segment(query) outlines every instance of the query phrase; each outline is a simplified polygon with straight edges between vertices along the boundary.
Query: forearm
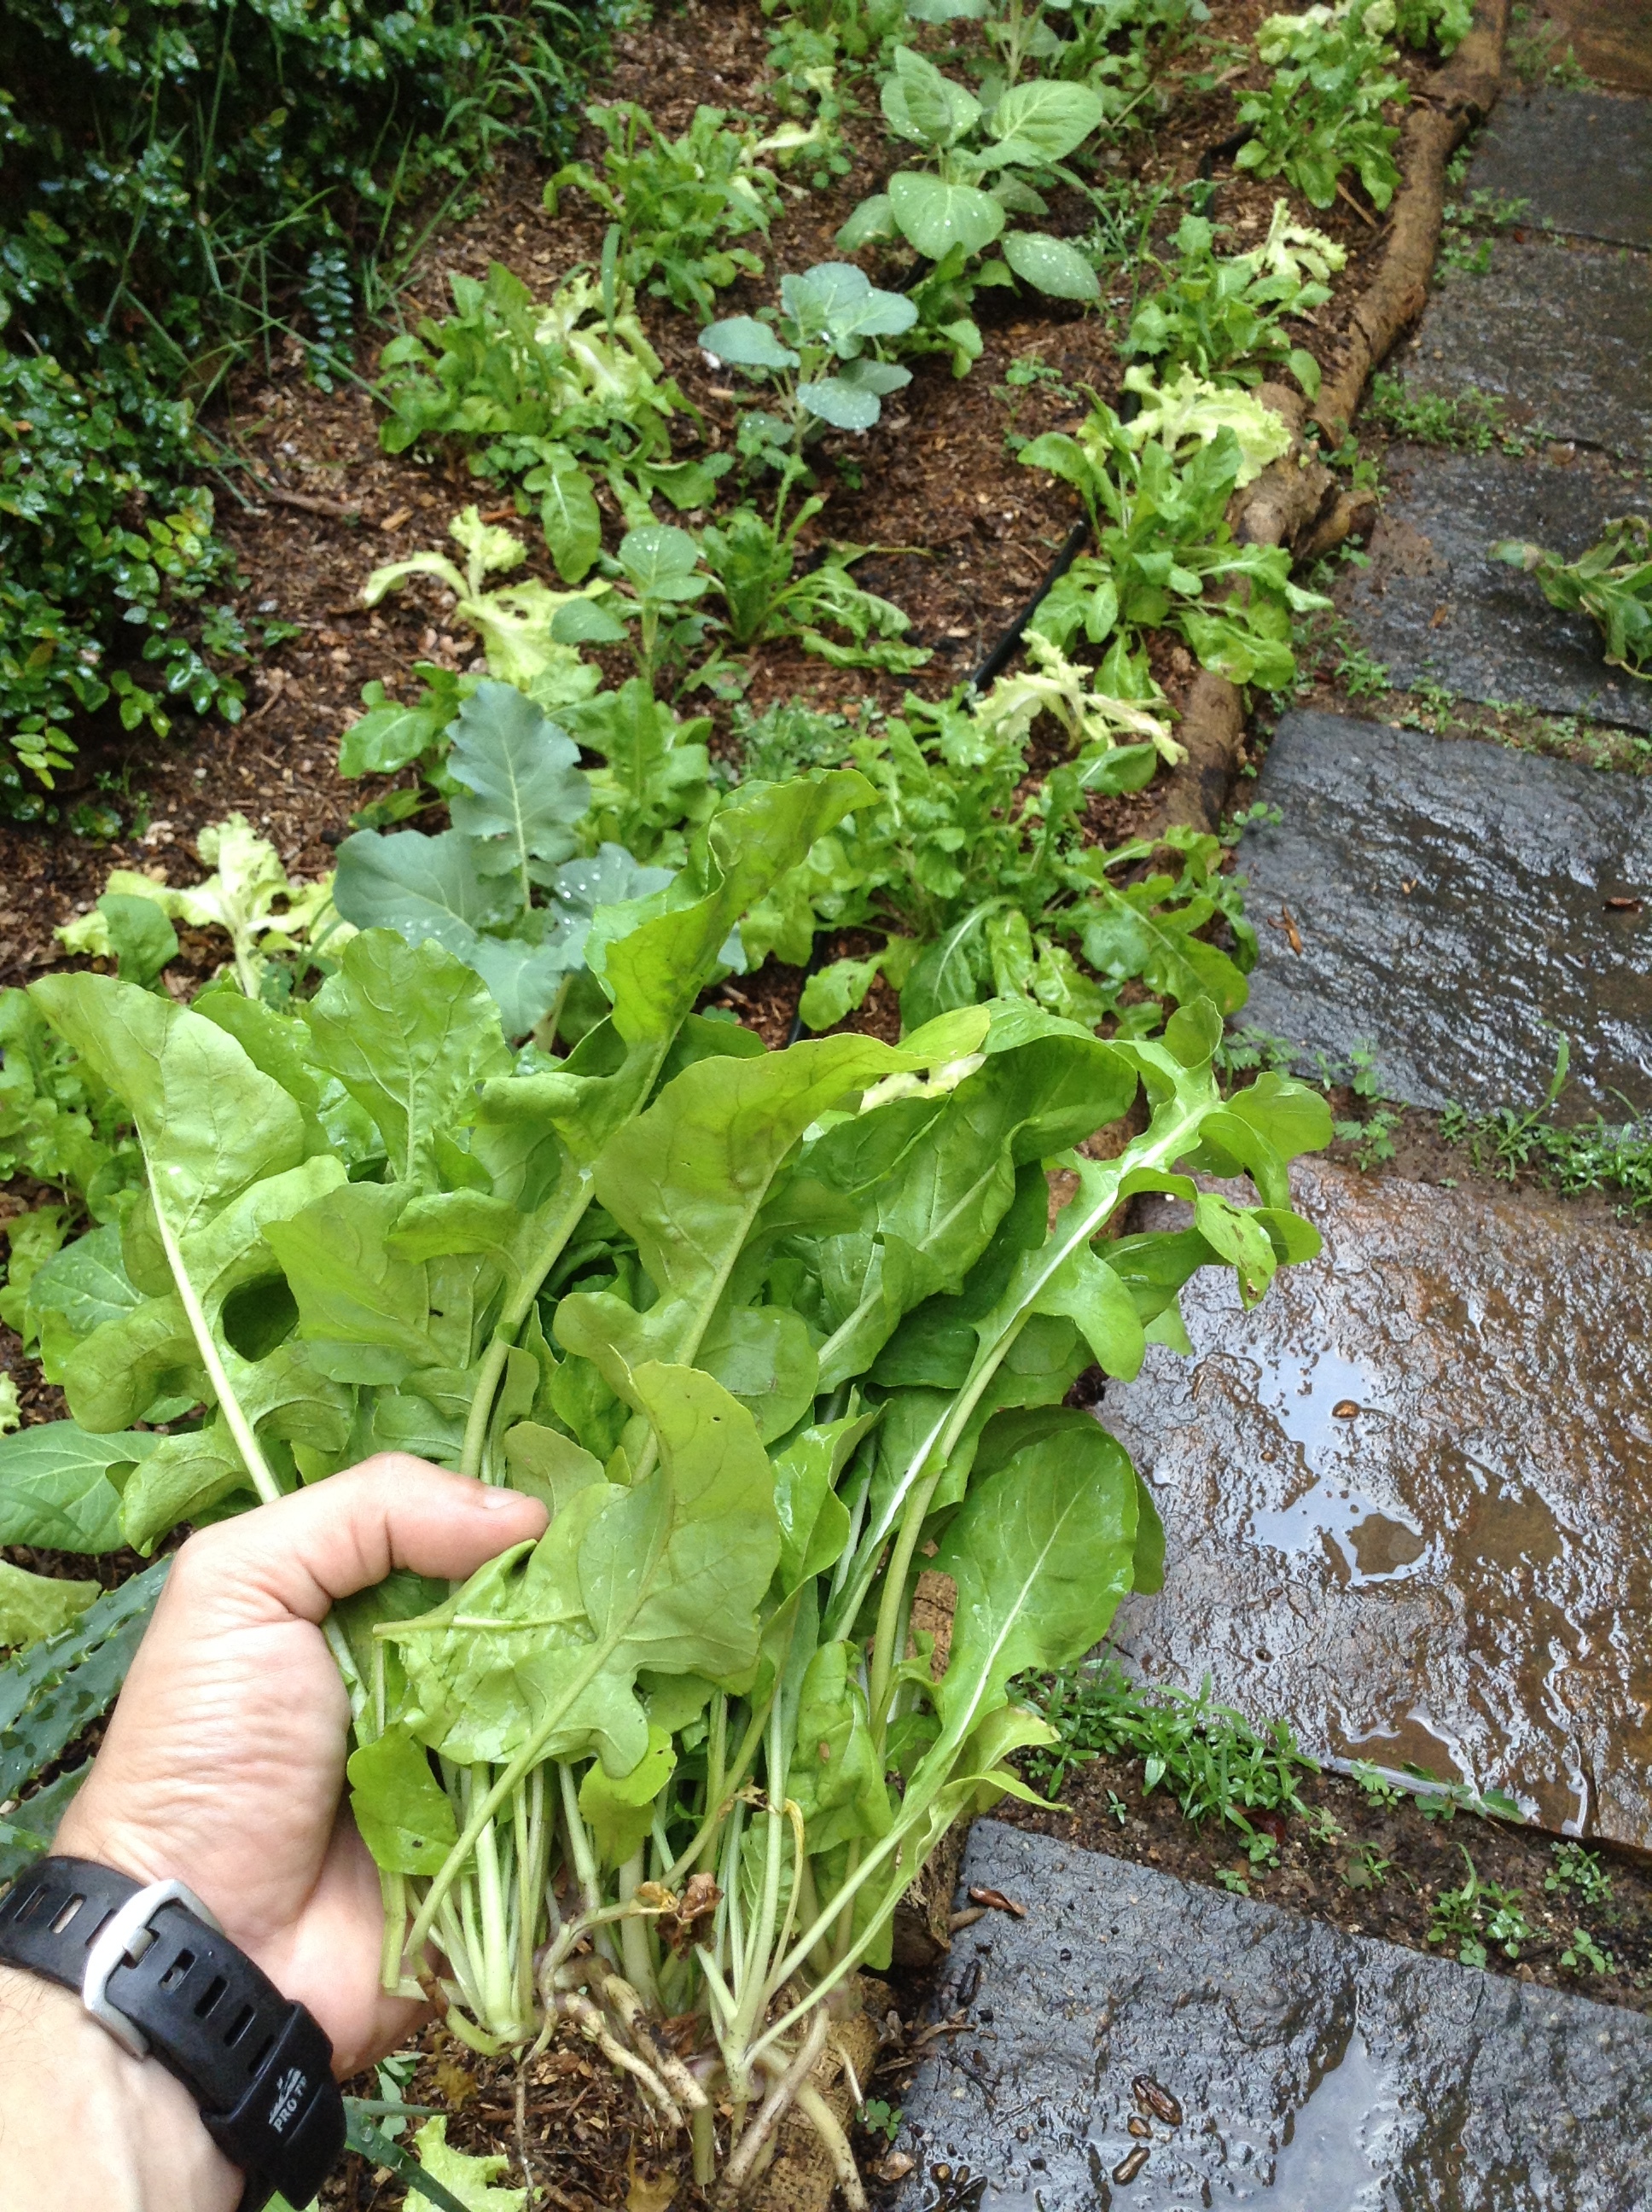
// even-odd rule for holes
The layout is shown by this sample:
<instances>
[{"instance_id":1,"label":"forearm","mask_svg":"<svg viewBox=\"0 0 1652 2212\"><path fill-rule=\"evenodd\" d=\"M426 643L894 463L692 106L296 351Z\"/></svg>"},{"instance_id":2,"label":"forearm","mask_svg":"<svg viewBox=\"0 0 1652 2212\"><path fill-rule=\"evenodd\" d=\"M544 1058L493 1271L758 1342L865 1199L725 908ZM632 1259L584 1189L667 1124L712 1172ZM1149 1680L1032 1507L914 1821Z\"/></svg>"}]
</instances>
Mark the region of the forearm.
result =
<instances>
[{"instance_id":1,"label":"forearm","mask_svg":"<svg viewBox=\"0 0 1652 2212\"><path fill-rule=\"evenodd\" d=\"M190 2093L155 2060L135 2060L84 2010L72 1993L24 1972L0 1967L0 2212L234 2212L244 2179L211 2142Z\"/></svg>"}]
</instances>

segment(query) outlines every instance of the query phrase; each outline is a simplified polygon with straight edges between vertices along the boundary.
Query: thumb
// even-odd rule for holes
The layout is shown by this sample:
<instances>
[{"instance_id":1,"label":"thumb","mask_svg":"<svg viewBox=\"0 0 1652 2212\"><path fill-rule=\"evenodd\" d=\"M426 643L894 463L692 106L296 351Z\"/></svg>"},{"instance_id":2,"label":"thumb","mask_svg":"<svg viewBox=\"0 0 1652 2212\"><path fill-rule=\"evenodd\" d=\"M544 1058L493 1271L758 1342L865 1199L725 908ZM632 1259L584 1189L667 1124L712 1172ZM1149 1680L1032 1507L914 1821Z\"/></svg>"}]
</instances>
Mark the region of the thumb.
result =
<instances>
[{"instance_id":1,"label":"thumb","mask_svg":"<svg viewBox=\"0 0 1652 2212\"><path fill-rule=\"evenodd\" d=\"M187 1601L197 1633L203 1610L222 1625L249 1626L291 1618L319 1623L334 1601L376 1584L396 1569L459 1580L512 1544L538 1538L548 1523L545 1508L531 1498L441 1470L405 1454L386 1454L192 1536L181 1551L157 1616Z\"/></svg>"}]
</instances>

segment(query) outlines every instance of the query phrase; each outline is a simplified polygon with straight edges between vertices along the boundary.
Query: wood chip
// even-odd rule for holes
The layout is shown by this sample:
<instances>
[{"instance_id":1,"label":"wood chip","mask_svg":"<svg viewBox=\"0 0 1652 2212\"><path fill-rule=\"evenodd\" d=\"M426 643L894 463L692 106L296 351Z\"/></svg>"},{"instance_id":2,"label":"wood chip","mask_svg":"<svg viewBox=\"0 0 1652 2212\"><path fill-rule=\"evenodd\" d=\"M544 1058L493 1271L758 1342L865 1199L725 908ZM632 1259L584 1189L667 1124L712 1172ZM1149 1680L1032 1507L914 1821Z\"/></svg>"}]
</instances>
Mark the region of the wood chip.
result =
<instances>
[{"instance_id":1,"label":"wood chip","mask_svg":"<svg viewBox=\"0 0 1652 2212\"><path fill-rule=\"evenodd\" d=\"M412 516L412 508L404 505L398 507L380 520L377 526L383 533L392 533L404 527Z\"/></svg>"},{"instance_id":2,"label":"wood chip","mask_svg":"<svg viewBox=\"0 0 1652 2212\"><path fill-rule=\"evenodd\" d=\"M267 483L261 486L262 495L269 501L307 513L331 519L353 522L360 519L360 507L347 506L338 501L308 494L289 491Z\"/></svg>"}]
</instances>

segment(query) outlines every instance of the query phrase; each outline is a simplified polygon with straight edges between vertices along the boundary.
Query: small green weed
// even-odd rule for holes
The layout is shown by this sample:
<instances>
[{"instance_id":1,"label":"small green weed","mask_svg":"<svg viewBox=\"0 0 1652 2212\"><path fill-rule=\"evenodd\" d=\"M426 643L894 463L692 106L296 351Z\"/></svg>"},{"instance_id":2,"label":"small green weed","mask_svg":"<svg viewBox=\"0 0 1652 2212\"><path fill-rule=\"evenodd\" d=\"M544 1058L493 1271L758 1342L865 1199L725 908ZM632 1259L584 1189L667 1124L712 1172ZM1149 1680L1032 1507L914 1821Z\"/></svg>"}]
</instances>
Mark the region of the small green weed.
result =
<instances>
[{"instance_id":1,"label":"small green weed","mask_svg":"<svg viewBox=\"0 0 1652 2212\"><path fill-rule=\"evenodd\" d=\"M1319 1054L1321 1080L1328 1089L1338 1084L1345 1085L1364 1109L1357 1117L1341 1120L1333 1123L1333 1133L1339 1139L1356 1146L1355 1162L1364 1173L1396 1157L1392 1134L1400 1121L1402 1109L1387 1095L1377 1071L1373 1047L1360 1044L1351 1050L1345 1063L1339 1065Z\"/></svg>"},{"instance_id":2,"label":"small green weed","mask_svg":"<svg viewBox=\"0 0 1652 2212\"><path fill-rule=\"evenodd\" d=\"M1031 1698L1060 1741L1027 1755L1027 1770L1038 1786L1053 1792L1072 1767L1100 1754L1142 1759L1144 1794L1163 1784L1176 1800L1184 1816L1196 1824L1213 1814L1247 1833L1253 1866L1266 1860L1274 1839L1252 1826L1248 1814L1260 1811L1307 1814L1297 1786L1303 1777L1320 1771L1316 1763L1301 1751L1285 1722L1259 1732L1234 1710L1214 1703L1207 1680L1197 1696L1167 1685L1144 1690L1114 1663L1068 1672L1029 1686Z\"/></svg>"},{"instance_id":3,"label":"small green weed","mask_svg":"<svg viewBox=\"0 0 1652 2212\"><path fill-rule=\"evenodd\" d=\"M1534 1932L1523 1910L1521 1891L1481 1881L1467 1848L1460 1845L1467 1874L1461 1887L1442 1892L1436 1901L1425 1942L1451 1948L1461 1964L1484 1967L1491 1948L1497 1948L1510 1960L1519 1958L1521 1945L1531 1942Z\"/></svg>"},{"instance_id":4,"label":"small green weed","mask_svg":"<svg viewBox=\"0 0 1652 2212\"><path fill-rule=\"evenodd\" d=\"M1215 1880L1230 1893L1248 1897L1250 1893L1249 1883L1244 1874L1236 1869L1221 1868L1215 1869Z\"/></svg>"},{"instance_id":5,"label":"small green weed","mask_svg":"<svg viewBox=\"0 0 1652 2212\"><path fill-rule=\"evenodd\" d=\"M1441 1135L1447 1142L1465 1146L1475 1167L1511 1182L1529 1170L1565 1195L1617 1194L1625 1201L1623 1211L1636 1215L1652 1203L1652 1130L1642 1122L1613 1128L1599 1113L1592 1122L1559 1125L1552 1117L1569 1068L1569 1045L1563 1038L1558 1053L1556 1071L1542 1103L1523 1114L1510 1107L1478 1114L1455 1103L1446 1108L1441 1118Z\"/></svg>"},{"instance_id":6,"label":"small green weed","mask_svg":"<svg viewBox=\"0 0 1652 2212\"><path fill-rule=\"evenodd\" d=\"M1560 1965L1572 1971L1605 1975L1614 1972L1615 1963L1612 1952L1600 1948L1587 1929L1579 1925L1574 1930L1570 1942L1560 1955Z\"/></svg>"},{"instance_id":7,"label":"small green weed","mask_svg":"<svg viewBox=\"0 0 1652 2212\"><path fill-rule=\"evenodd\" d=\"M1367 1806L1373 1810L1392 1810L1403 1802L1405 1792L1379 1770L1367 1762L1354 1762L1351 1770L1351 1777L1363 1792Z\"/></svg>"},{"instance_id":8,"label":"small green weed","mask_svg":"<svg viewBox=\"0 0 1652 2212\"><path fill-rule=\"evenodd\" d=\"M762 275L763 264L754 250L734 240L766 233L780 202L778 179L762 161L755 129L732 125L726 111L699 106L689 131L676 140L666 140L644 107L631 100L595 104L587 114L608 142L598 167L576 161L558 170L544 186L544 205L555 214L562 191L574 186L582 191L618 228L620 275L627 283L671 301L679 310L713 313L715 293L743 275Z\"/></svg>"},{"instance_id":9,"label":"small green weed","mask_svg":"<svg viewBox=\"0 0 1652 2212\"><path fill-rule=\"evenodd\" d=\"M1358 1846L1344 1869L1343 1880L1346 1887L1357 1890L1375 1891L1382 1888L1393 1868L1392 1860L1379 1854L1375 1845L1368 1842Z\"/></svg>"},{"instance_id":10,"label":"small green weed","mask_svg":"<svg viewBox=\"0 0 1652 2212\"><path fill-rule=\"evenodd\" d=\"M1505 421L1505 404L1500 398L1473 389L1461 394L1413 393L1399 376L1386 371L1376 372L1365 407L1365 416L1400 439L1482 453L1496 448L1513 456L1530 451L1529 441Z\"/></svg>"},{"instance_id":11,"label":"small green weed","mask_svg":"<svg viewBox=\"0 0 1652 2212\"><path fill-rule=\"evenodd\" d=\"M1514 227L1526 216L1531 203L1522 197L1503 197L1477 188L1464 200L1449 202L1444 210L1439 269L1465 275L1481 276L1489 273L1491 264L1491 237L1487 234Z\"/></svg>"},{"instance_id":12,"label":"small green weed","mask_svg":"<svg viewBox=\"0 0 1652 2212\"><path fill-rule=\"evenodd\" d=\"M869 2132L881 2134L891 2146L897 2137L904 2116L903 2108L880 2099L871 2099L863 2103L856 2117L860 2125Z\"/></svg>"},{"instance_id":13,"label":"small green weed","mask_svg":"<svg viewBox=\"0 0 1652 2212\"><path fill-rule=\"evenodd\" d=\"M1586 1906L1598 1906L1612 1901L1613 1882L1598 1855L1587 1850L1581 1843L1568 1840L1553 1845L1554 1863L1545 1881L1545 1891L1567 1893Z\"/></svg>"},{"instance_id":14,"label":"small green weed","mask_svg":"<svg viewBox=\"0 0 1652 2212\"><path fill-rule=\"evenodd\" d=\"M1587 89L1592 82L1578 63L1570 42L1562 43L1562 34L1557 27L1541 19L1537 9L1528 4L1516 4L1511 13L1505 52L1506 65L1527 85L1546 83L1563 89Z\"/></svg>"},{"instance_id":15,"label":"small green weed","mask_svg":"<svg viewBox=\"0 0 1652 2212\"><path fill-rule=\"evenodd\" d=\"M1299 1056L1299 1048L1287 1040L1254 1025L1241 1024L1229 1030L1218 1050L1217 1065L1224 1074L1242 1074L1262 1069L1288 1075Z\"/></svg>"}]
</instances>

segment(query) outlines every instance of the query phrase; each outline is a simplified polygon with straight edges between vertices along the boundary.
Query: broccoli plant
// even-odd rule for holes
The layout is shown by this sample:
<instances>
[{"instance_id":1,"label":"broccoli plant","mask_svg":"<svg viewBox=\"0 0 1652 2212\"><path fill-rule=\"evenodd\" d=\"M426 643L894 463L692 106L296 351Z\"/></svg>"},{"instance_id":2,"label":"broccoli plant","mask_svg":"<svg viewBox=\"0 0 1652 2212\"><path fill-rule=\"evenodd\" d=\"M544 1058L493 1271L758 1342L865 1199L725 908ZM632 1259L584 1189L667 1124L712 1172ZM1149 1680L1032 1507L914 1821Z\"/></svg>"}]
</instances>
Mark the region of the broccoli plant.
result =
<instances>
[{"instance_id":1,"label":"broccoli plant","mask_svg":"<svg viewBox=\"0 0 1652 2212\"><path fill-rule=\"evenodd\" d=\"M868 344L908 331L917 319L917 307L902 295L880 290L853 264L827 263L781 278L780 311L721 319L700 331L699 343L706 353L724 365L769 380L780 410L749 410L741 419L738 441L746 458L778 467L785 487L802 474L805 441L828 428L863 434L878 422L884 398L911 383L911 371L878 357Z\"/></svg>"},{"instance_id":2,"label":"broccoli plant","mask_svg":"<svg viewBox=\"0 0 1652 2212\"><path fill-rule=\"evenodd\" d=\"M980 333L967 311L975 289L984 284L1011 284L1016 276L1054 298L1090 301L1100 294L1095 270L1074 246L1039 230L1005 229L1011 214L1044 216L1048 207L1036 185L1065 175L1061 164L1104 119L1101 96L1083 85L1033 78L1002 91L990 106L908 47L897 46L880 95L885 117L894 135L918 149L925 167L897 168L883 191L864 200L836 234L839 247L848 252L875 242L902 239L934 265L916 293L920 320L907 341L908 349L949 351L960 374L981 352ZM984 264L978 258L996 244L1000 253Z\"/></svg>"}]
</instances>

